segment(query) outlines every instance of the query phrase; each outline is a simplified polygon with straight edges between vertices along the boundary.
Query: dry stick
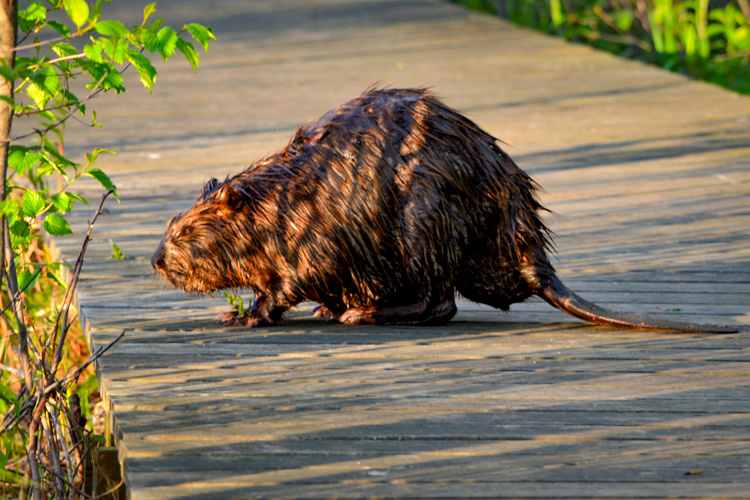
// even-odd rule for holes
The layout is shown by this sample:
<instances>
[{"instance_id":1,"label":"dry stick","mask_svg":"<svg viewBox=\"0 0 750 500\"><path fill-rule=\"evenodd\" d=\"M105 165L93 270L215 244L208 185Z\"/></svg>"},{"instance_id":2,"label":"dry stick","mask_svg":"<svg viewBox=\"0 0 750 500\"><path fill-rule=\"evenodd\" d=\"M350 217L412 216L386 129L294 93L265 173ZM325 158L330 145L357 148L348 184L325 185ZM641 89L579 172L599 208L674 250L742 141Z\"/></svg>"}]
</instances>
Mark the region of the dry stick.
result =
<instances>
[{"instance_id":1,"label":"dry stick","mask_svg":"<svg viewBox=\"0 0 750 500\"><path fill-rule=\"evenodd\" d=\"M50 409L46 407L45 415L41 418L41 422L47 441L47 460L51 469L62 475L62 470L60 462L59 451L57 447L60 437L53 434L48 417L50 413ZM65 488L61 478L56 476L54 479L53 486L56 492L55 498L65 498ZM49 403L45 403L45 407L49 406Z\"/></svg>"},{"instance_id":2,"label":"dry stick","mask_svg":"<svg viewBox=\"0 0 750 500\"><path fill-rule=\"evenodd\" d=\"M748 24L750 24L750 2L747 1L749 0L737 0L739 4L741 9L747 20Z\"/></svg>"},{"instance_id":3,"label":"dry stick","mask_svg":"<svg viewBox=\"0 0 750 500\"><path fill-rule=\"evenodd\" d=\"M48 414L54 426L55 432L57 433L60 445L67 465L66 470L69 484L73 484L73 479L72 474L73 464L69 450L62 427L57 416L57 412L64 412L64 409L61 410L62 402L58 401L58 406L52 405L52 412L48 407Z\"/></svg>"},{"instance_id":4,"label":"dry stick","mask_svg":"<svg viewBox=\"0 0 750 500\"><path fill-rule=\"evenodd\" d=\"M29 442L27 450L27 474L31 475L32 484L29 489L33 489L35 500L41 500L41 479L38 468L39 464L37 455L38 449L38 436L37 432L42 412L44 405L45 395L40 384L35 408L29 428Z\"/></svg>"},{"instance_id":5,"label":"dry stick","mask_svg":"<svg viewBox=\"0 0 750 500\"><path fill-rule=\"evenodd\" d=\"M86 433L81 424L82 417L81 412L80 398L76 393L70 396L67 405L62 406L63 412L68 424L68 433L73 455L68 457L69 468L68 469L68 475L72 483L77 486L81 486L83 484L85 472L83 465L82 457L86 455L85 450L89 441L84 441L83 436ZM71 460L75 459L75 465Z\"/></svg>"},{"instance_id":6,"label":"dry stick","mask_svg":"<svg viewBox=\"0 0 750 500\"><path fill-rule=\"evenodd\" d=\"M44 393L45 396L55 390L62 385L66 384L79 377L81 372L105 353L126 334L124 329L117 337L91 355L86 362L64 378L46 386ZM5 422L0 430L0 436L17 422L26 416L35 406L35 399L31 398L24 403L17 415L12 411L15 406L11 406L5 416L6 419L11 414L11 418Z\"/></svg>"},{"instance_id":7,"label":"dry stick","mask_svg":"<svg viewBox=\"0 0 750 500\"><path fill-rule=\"evenodd\" d=\"M47 386L44 392L45 396L58 387L71 381L77 378L83 370L85 370L88 365L95 361L108 350L126 334L124 329L119 335L105 346L99 349L96 353L92 354L86 362L64 378L57 381Z\"/></svg>"},{"instance_id":8,"label":"dry stick","mask_svg":"<svg viewBox=\"0 0 750 500\"><path fill-rule=\"evenodd\" d=\"M52 332L56 338L59 325L62 318L61 334L58 341L53 363L48 379L48 385L51 381L51 377L55 376L58 367L62 357L62 350L68 329L67 319L68 311L70 307L81 270L83 262L83 258L90 240L93 227L103 207L103 205L107 197L114 192L114 188L103 195L91 221L76 262L73 271L70 281L63 300L63 305L57 316Z\"/></svg>"},{"instance_id":9,"label":"dry stick","mask_svg":"<svg viewBox=\"0 0 750 500\"><path fill-rule=\"evenodd\" d=\"M61 41L67 41L71 38L83 35L87 31L84 31L79 33L71 34L69 38L63 36L42 41L36 42L37 43L22 46L18 46L10 50L14 52L29 49L36 48L46 44L50 44L55 43Z\"/></svg>"},{"instance_id":10,"label":"dry stick","mask_svg":"<svg viewBox=\"0 0 750 500\"><path fill-rule=\"evenodd\" d=\"M73 491L81 498L87 499L91 499L95 498L83 491L74 485L70 484L69 485ZM42 468L43 468L49 473L54 476L61 478L65 482L65 478L60 474L41 463Z\"/></svg>"}]
</instances>

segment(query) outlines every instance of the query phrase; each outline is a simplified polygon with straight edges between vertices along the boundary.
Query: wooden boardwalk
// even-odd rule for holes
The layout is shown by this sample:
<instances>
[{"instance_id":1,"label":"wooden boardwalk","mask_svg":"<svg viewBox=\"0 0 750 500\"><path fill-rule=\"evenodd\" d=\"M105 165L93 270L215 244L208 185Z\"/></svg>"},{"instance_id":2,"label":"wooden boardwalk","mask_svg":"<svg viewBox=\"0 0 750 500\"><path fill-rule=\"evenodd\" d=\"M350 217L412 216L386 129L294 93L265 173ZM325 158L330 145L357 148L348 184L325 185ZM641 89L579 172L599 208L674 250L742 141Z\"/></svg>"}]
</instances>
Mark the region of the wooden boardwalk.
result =
<instances>
[{"instance_id":1,"label":"wooden boardwalk","mask_svg":"<svg viewBox=\"0 0 750 500\"><path fill-rule=\"evenodd\" d=\"M158 0L159 13L173 25L195 20L213 27L219 40L203 58L196 78L184 61L160 66L155 94L149 97L131 73L129 93L97 103L105 129L72 132L68 152L109 145L121 154L102 160L120 188L121 204L109 203L87 257L79 292L81 312L93 344L102 345L124 329L126 337L100 362L99 371L131 499L348 498L750 498L750 100L709 85L547 37L446 4L427 1L282 0L251 2L239 0ZM438 328L379 328L332 325L310 318L308 305L292 312L282 328L223 329L213 323L226 301L190 296L166 287L151 271L150 258L170 217L190 206L202 182L213 176L222 177L283 146L298 125L357 95L374 81L393 86L430 86L448 102L509 144L508 152L546 188L542 201L557 214L546 219L556 235L560 276L584 297L621 310L740 326L741 334L722 336L637 332L586 325L534 299L505 313L463 302L451 324ZM58 247L70 259L81 241L79 236L58 239ZM137 16L142 1L122 6L117 18ZM110 260L109 238L125 251L125 261Z\"/></svg>"}]
</instances>

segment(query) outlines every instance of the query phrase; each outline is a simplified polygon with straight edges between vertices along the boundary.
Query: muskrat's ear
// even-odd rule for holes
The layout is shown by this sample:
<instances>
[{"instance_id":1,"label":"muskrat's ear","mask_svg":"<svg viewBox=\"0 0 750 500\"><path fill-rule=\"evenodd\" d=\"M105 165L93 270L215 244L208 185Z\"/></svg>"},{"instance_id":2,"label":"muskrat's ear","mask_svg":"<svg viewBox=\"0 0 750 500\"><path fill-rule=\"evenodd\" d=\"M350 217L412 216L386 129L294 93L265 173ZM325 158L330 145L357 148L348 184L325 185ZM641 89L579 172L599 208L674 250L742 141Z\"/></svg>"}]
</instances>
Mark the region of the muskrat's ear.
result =
<instances>
[{"instance_id":1,"label":"muskrat's ear","mask_svg":"<svg viewBox=\"0 0 750 500\"><path fill-rule=\"evenodd\" d=\"M218 189L215 200L220 204L226 206L235 210L239 210L246 201L246 194L244 190L232 183L226 182Z\"/></svg>"},{"instance_id":2,"label":"muskrat's ear","mask_svg":"<svg viewBox=\"0 0 750 500\"><path fill-rule=\"evenodd\" d=\"M200 191L196 201L198 202L205 201L207 196L215 191L219 188L221 184L219 182L216 178L212 178L204 184Z\"/></svg>"}]
</instances>

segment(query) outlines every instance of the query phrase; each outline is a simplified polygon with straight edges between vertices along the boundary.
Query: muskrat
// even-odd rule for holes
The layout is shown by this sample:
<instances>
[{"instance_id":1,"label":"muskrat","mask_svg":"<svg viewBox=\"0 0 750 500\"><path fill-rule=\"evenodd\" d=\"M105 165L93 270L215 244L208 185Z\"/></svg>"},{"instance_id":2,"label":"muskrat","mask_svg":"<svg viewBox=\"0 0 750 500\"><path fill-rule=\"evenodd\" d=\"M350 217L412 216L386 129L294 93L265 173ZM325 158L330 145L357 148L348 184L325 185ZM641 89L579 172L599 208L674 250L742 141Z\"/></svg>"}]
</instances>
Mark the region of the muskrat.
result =
<instances>
[{"instance_id":1,"label":"muskrat","mask_svg":"<svg viewBox=\"0 0 750 500\"><path fill-rule=\"evenodd\" d=\"M536 196L537 184L501 149L497 139L423 89L371 89L300 128L284 150L260 160L242 172L222 182L212 179L202 187L194 207L169 221L165 235L152 258L153 268L175 287L206 294L223 289L251 288L256 293L254 302L247 314L226 313L219 318L227 324L255 327L277 324L286 310L304 300L320 303L319 313L343 323L389 325L435 325L447 323L456 313L455 292L470 300L505 310L535 294L562 311L596 324L621 327L726 333L737 331L726 326L689 324L611 311L591 303L572 292L558 279L548 257L552 247L550 233L539 215L544 209Z\"/></svg>"}]
</instances>

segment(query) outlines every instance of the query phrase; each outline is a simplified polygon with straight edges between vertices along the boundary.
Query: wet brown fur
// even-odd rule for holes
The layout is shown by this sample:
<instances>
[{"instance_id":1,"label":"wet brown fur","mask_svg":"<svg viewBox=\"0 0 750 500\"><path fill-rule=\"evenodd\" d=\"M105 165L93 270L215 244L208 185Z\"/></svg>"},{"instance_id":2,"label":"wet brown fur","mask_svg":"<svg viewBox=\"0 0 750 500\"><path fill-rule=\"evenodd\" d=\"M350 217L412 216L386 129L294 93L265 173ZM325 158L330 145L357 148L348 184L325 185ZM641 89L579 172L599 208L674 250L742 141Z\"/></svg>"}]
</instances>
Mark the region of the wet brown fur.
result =
<instances>
[{"instance_id":1,"label":"wet brown fur","mask_svg":"<svg viewBox=\"0 0 750 500\"><path fill-rule=\"evenodd\" d=\"M251 287L256 293L256 300L247 316L225 315L227 323L255 326L276 324L287 309L302 301L318 301L326 314L346 323L400 324L441 324L455 315L454 293L504 310L536 293L564 311L569 298L581 299L560 284L547 256L551 248L549 233L539 215L543 209L536 196L537 184L501 149L496 139L424 90L370 90L300 128L285 149L261 160L239 174L222 182L212 179L201 192L194 207L169 221L167 232L152 260L155 269L177 288L206 293L224 289ZM622 326L649 327L638 317L623 315ZM586 316L586 320L617 325L610 316L601 321Z\"/></svg>"}]
</instances>

